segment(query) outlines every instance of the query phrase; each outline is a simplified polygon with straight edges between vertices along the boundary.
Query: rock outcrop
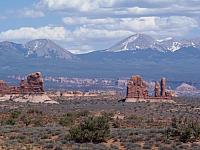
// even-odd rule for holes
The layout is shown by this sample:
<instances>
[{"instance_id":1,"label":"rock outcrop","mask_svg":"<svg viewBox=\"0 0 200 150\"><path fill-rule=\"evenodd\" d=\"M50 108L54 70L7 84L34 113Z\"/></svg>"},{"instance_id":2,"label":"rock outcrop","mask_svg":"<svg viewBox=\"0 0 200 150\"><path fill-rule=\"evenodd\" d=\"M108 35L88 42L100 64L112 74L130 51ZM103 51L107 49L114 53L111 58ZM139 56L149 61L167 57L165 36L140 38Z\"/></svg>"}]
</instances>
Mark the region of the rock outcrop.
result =
<instances>
[{"instance_id":1,"label":"rock outcrop","mask_svg":"<svg viewBox=\"0 0 200 150\"><path fill-rule=\"evenodd\" d=\"M127 98L147 98L148 96L147 86L140 76L134 76L129 80L127 90Z\"/></svg>"},{"instance_id":2,"label":"rock outcrop","mask_svg":"<svg viewBox=\"0 0 200 150\"><path fill-rule=\"evenodd\" d=\"M172 92L167 92L166 87L166 79L164 78L161 79L160 83L156 81L155 84L154 92L154 96L149 96L149 93L147 89L147 84L145 84L145 80L144 82L141 77L137 75L138 76L132 76L130 80L128 82L127 90L127 94L126 101L130 102L141 101L149 101L156 102L158 99L159 103L161 100L168 100L172 99Z\"/></svg>"},{"instance_id":3,"label":"rock outcrop","mask_svg":"<svg viewBox=\"0 0 200 150\"><path fill-rule=\"evenodd\" d=\"M166 80L167 79L163 78L162 77L160 85L161 87L161 96L164 97L166 96Z\"/></svg>"},{"instance_id":4,"label":"rock outcrop","mask_svg":"<svg viewBox=\"0 0 200 150\"><path fill-rule=\"evenodd\" d=\"M21 81L19 86L11 86L7 85L4 81L0 81L0 95L18 94L43 94L44 92L44 87L43 83L44 84L42 76L43 75L39 72L35 72L37 73L33 73L29 75L28 75L26 80L23 80Z\"/></svg>"},{"instance_id":5,"label":"rock outcrop","mask_svg":"<svg viewBox=\"0 0 200 150\"><path fill-rule=\"evenodd\" d=\"M159 82L156 81L155 84L155 97L159 97L160 95L160 86Z\"/></svg>"},{"instance_id":6,"label":"rock outcrop","mask_svg":"<svg viewBox=\"0 0 200 150\"><path fill-rule=\"evenodd\" d=\"M35 72L37 73L33 73L27 76L27 80L22 80L20 84L20 88L22 93L43 93L44 91L44 86L43 88L44 80L43 82L42 74L39 72Z\"/></svg>"}]
</instances>

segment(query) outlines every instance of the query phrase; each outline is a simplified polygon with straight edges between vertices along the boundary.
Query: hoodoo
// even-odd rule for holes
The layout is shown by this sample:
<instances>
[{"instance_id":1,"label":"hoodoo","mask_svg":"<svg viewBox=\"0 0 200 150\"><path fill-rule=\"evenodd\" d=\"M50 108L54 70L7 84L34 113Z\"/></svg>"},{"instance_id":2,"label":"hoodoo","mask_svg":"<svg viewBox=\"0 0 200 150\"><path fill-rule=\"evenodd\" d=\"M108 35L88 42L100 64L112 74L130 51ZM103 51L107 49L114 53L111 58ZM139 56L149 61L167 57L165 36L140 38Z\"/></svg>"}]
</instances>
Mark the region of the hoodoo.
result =
<instances>
[{"instance_id":1,"label":"hoodoo","mask_svg":"<svg viewBox=\"0 0 200 150\"><path fill-rule=\"evenodd\" d=\"M44 92L44 88L43 84L44 84L42 76L43 75L39 72L35 72L37 73L33 73L28 75L26 80L22 80L19 85L20 86L10 86L3 81L0 81L0 95L5 95L9 94L7 95L14 94L43 94Z\"/></svg>"},{"instance_id":2,"label":"hoodoo","mask_svg":"<svg viewBox=\"0 0 200 150\"><path fill-rule=\"evenodd\" d=\"M166 89L166 79L164 78L161 79L160 83L156 81L155 84L154 92L154 96L150 96L147 89L149 88L142 78L138 75L135 76L132 76L130 80L128 82L127 91L126 102L130 102L145 101L156 102L160 102L165 101L172 102L172 92L168 92Z\"/></svg>"}]
</instances>

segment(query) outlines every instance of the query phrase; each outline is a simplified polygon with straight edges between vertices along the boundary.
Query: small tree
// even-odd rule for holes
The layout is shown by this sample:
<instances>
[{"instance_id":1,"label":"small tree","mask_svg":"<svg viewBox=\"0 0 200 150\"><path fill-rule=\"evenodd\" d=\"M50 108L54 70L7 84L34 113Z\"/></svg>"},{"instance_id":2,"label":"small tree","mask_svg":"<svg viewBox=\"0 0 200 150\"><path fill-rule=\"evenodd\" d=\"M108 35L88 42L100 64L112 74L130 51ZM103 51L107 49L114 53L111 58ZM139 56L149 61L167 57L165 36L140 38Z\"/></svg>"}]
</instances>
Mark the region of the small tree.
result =
<instances>
[{"instance_id":1,"label":"small tree","mask_svg":"<svg viewBox=\"0 0 200 150\"><path fill-rule=\"evenodd\" d=\"M105 141L105 140L110 134L110 132L109 123L106 117L100 116L102 117L92 117L88 118L82 123L75 127L72 127L69 132L70 132L70 135L71 139L77 142L83 143L84 142L93 142L97 143Z\"/></svg>"}]
</instances>

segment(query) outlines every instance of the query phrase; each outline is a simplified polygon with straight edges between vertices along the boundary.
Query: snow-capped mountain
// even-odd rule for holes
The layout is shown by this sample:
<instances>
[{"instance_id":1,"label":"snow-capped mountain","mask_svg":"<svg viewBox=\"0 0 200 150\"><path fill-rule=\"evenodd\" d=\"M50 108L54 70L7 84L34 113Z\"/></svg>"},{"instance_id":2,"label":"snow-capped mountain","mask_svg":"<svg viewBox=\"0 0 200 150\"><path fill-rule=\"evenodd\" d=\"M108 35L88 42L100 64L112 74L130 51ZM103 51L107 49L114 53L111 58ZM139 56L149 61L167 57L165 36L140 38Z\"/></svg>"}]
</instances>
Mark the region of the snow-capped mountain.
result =
<instances>
[{"instance_id":1,"label":"snow-capped mountain","mask_svg":"<svg viewBox=\"0 0 200 150\"><path fill-rule=\"evenodd\" d=\"M172 38L168 38L160 40L154 39L146 35L138 34L130 37L119 44L115 47L112 47L112 51L105 50L92 52L83 54L72 54L49 40L34 40L24 44L19 44L11 42L0 42L0 76L12 75L21 73L24 74L38 70L51 76L69 75L70 76L78 75L86 77L112 77L129 76L136 73L151 79L159 78L164 75L168 78L185 81L190 80L200 81L200 72L199 68L200 60L200 39L190 40L176 40Z\"/></svg>"},{"instance_id":2,"label":"snow-capped mountain","mask_svg":"<svg viewBox=\"0 0 200 150\"><path fill-rule=\"evenodd\" d=\"M200 94L200 90L199 90L195 87L191 85L184 83L183 83L175 89L175 92L177 96L199 96Z\"/></svg>"},{"instance_id":3,"label":"snow-capped mountain","mask_svg":"<svg viewBox=\"0 0 200 150\"><path fill-rule=\"evenodd\" d=\"M155 40L150 36L142 34L136 34L134 35L133 35L121 41L115 45L111 47L111 48L107 50L110 51L115 51L113 52L122 51L128 50L145 49L150 48L154 46Z\"/></svg>"},{"instance_id":4,"label":"snow-capped mountain","mask_svg":"<svg viewBox=\"0 0 200 150\"><path fill-rule=\"evenodd\" d=\"M24 46L28 51L26 56L29 57L36 57L53 58L70 59L71 59L75 57L73 54L59 46L52 41L47 39L38 39L36 40L30 41L25 44Z\"/></svg>"},{"instance_id":5,"label":"snow-capped mountain","mask_svg":"<svg viewBox=\"0 0 200 150\"><path fill-rule=\"evenodd\" d=\"M177 90L175 91L180 91L178 92L184 91L188 91L189 92L198 90L197 89L197 88L191 85L184 83L183 83L175 89Z\"/></svg>"},{"instance_id":6,"label":"snow-capped mountain","mask_svg":"<svg viewBox=\"0 0 200 150\"><path fill-rule=\"evenodd\" d=\"M137 50L152 49L157 50L161 52L174 52L182 48L190 47L199 48L200 48L200 41L199 39L189 40L178 40L174 38L170 37L163 39L157 39L157 40L150 36L145 34L135 34L121 41L115 45L105 51L116 52L131 50Z\"/></svg>"}]
</instances>

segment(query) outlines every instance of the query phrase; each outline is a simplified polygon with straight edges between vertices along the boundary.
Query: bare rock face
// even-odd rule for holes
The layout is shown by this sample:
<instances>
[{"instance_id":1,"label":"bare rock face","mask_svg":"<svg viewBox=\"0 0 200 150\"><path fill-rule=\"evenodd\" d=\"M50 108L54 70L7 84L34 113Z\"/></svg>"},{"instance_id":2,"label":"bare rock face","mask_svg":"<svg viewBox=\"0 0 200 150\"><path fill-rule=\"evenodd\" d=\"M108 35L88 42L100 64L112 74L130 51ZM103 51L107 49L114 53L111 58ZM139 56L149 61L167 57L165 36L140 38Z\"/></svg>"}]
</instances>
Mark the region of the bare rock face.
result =
<instances>
[{"instance_id":1,"label":"bare rock face","mask_svg":"<svg viewBox=\"0 0 200 150\"><path fill-rule=\"evenodd\" d=\"M148 97L147 85L145 83L140 76L136 75L138 76L134 76L129 80L127 90L127 98L144 98L144 99Z\"/></svg>"},{"instance_id":2,"label":"bare rock face","mask_svg":"<svg viewBox=\"0 0 200 150\"><path fill-rule=\"evenodd\" d=\"M166 88L166 79L164 78L162 78L160 82L155 82L154 96L151 96L148 94L147 85L143 79L139 76L137 75L138 76L134 76L128 81L127 92L126 102L131 102L144 101L159 102L172 99L172 91L167 91Z\"/></svg>"},{"instance_id":3,"label":"bare rock face","mask_svg":"<svg viewBox=\"0 0 200 150\"><path fill-rule=\"evenodd\" d=\"M33 73L27 76L27 80L23 80L21 81L19 86L11 86L7 85L4 81L0 81L0 95L4 95L8 94L6 95L13 94L43 94L44 92L44 82L42 76L43 75L39 72L35 72L37 73Z\"/></svg>"},{"instance_id":4,"label":"bare rock face","mask_svg":"<svg viewBox=\"0 0 200 150\"><path fill-rule=\"evenodd\" d=\"M39 72L35 72L37 73L33 73L27 76L27 80L23 80L21 81L20 86L22 93L40 93L44 92L44 85L43 87L44 82L42 76L43 75Z\"/></svg>"},{"instance_id":5,"label":"bare rock face","mask_svg":"<svg viewBox=\"0 0 200 150\"><path fill-rule=\"evenodd\" d=\"M155 82L155 97L160 97L160 86L159 82Z\"/></svg>"},{"instance_id":6,"label":"bare rock face","mask_svg":"<svg viewBox=\"0 0 200 150\"><path fill-rule=\"evenodd\" d=\"M8 90L9 88L7 84L2 80L0 80L0 95L3 95L4 91Z\"/></svg>"},{"instance_id":7,"label":"bare rock face","mask_svg":"<svg viewBox=\"0 0 200 150\"><path fill-rule=\"evenodd\" d=\"M35 72L37 73L33 73L29 75L28 75L27 79L27 83L30 84L28 85L34 87L35 89L36 90L40 92L44 92L44 87L43 86L44 82L42 76L43 75L39 72Z\"/></svg>"},{"instance_id":8,"label":"bare rock face","mask_svg":"<svg viewBox=\"0 0 200 150\"><path fill-rule=\"evenodd\" d=\"M161 96L164 97L166 96L166 80L167 79L163 78L161 80Z\"/></svg>"}]
</instances>

